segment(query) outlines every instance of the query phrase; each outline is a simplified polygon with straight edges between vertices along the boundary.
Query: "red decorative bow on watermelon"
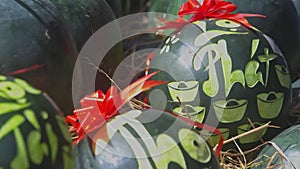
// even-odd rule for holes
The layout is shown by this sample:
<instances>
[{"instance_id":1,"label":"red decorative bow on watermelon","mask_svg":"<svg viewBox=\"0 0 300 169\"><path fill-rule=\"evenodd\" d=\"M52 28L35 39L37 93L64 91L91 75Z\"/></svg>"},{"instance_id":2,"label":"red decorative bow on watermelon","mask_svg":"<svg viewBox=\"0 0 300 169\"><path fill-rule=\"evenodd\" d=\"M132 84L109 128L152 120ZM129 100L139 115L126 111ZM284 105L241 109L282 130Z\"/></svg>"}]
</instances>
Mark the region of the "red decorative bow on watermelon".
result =
<instances>
[{"instance_id":1,"label":"red decorative bow on watermelon","mask_svg":"<svg viewBox=\"0 0 300 169\"><path fill-rule=\"evenodd\" d=\"M232 14L230 13L237 9L237 6L230 2L226 2L223 0L203 0L203 4L202 5L196 0L188 0L188 2L184 3L181 7L178 13L179 16L181 17L192 14L193 15L189 20L189 22L192 22L205 19L212 18L218 18L231 20L240 23L245 26L249 28L254 28L250 24L246 19L245 17L265 17L265 16L257 14Z\"/></svg>"},{"instance_id":2,"label":"red decorative bow on watermelon","mask_svg":"<svg viewBox=\"0 0 300 169\"><path fill-rule=\"evenodd\" d=\"M158 72L155 72L143 77L130 85L118 93L118 89L114 86L111 86L105 94L100 90L90 95L85 97L81 100L81 104L82 108L74 111L72 115L68 115L65 120L72 125L69 131L75 131L78 136L73 143L76 144L83 139L85 135L103 127L109 119L119 114L118 111L119 109L134 97L142 92L147 90L153 87L159 85L167 83L161 81L147 80Z\"/></svg>"},{"instance_id":3,"label":"red decorative bow on watermelon","mask_svg":"<svg viewBox=\"0 0 300 169\"><path fill-rule=\"evenodd\" d=\"M234 14L230 13L237 9L237 6L230 2L227 2L223 0L203 0L202 6L197 0L188 0L186 3L182 4L182 5L178 13L179 17L179 18L172 22L166 21L162 21L167 25L159 28L160 29L169 29L174 28L179 29L183 27L183 26L187 24L187 22L185 22L183 18L188 15L192 15L188 21L188 23L190 23L201 20L206 19L213 18L226 19L237 22L251 29L255 29L246 19L245 17L260 17L264 18L265 16L264 15L254 14Z\"/></svg>"}]
</instances>

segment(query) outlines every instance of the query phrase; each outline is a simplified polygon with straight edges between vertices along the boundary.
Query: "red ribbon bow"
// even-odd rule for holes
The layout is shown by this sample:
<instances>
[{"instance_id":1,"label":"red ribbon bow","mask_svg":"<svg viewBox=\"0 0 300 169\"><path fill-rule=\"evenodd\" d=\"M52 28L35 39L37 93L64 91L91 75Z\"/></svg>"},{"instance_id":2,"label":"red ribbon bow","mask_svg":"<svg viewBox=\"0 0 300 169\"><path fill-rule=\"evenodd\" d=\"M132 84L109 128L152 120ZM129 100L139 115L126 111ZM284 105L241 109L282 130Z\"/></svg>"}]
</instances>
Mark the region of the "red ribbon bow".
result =
<instances>
[{"instance_id":1,"label":"red ribbon bow","mask_svg":"<svg viewBox=\"0 0 300 169\"><path fill-rule=\"evenodd\" d=\"M230 2L226 2L223 0L203 0L203 4L202 5L196 0L188 0L188 2L184 3L181 7L178 13L179 16L182 17L186 15L192 14L193 15L189 20L189 22L192 22L204 19L211 18L218 18L231 20L240 23L245 26L249 28L254 28L250 24L246 19L245 17L265 17L265 16L257 14L232 14L230 13L237 9L237 6Z\"/></svg>"},{"instance_id":2,"label":"red ribbon bow","mask_svg":"<svg viewBox=\"0 0 300 169\"><path fill-rule=\"evenodd\" d=\"M158 85L165 84L166 82L151 80L147 80L156 74L157 72L153 73L143 77L130 85L118 93L118 89L114 86L111 86L105 94L100 90L90 95L85 97L81 100L81 104L82 108L74 111L72 115L68 115L65 120L73 126L70 129L71 132L74 131L76 132L78 136L73 143L76 144L83 139L85 135L103 127L109 119L119 114L118 111L119 109L134 97L140 93Z\"/></svg>"},{"instance_id":3,"label":"red ribbon bow","mask_svg":"<svg viewBox=\"0 0 300 169\"><path fill-rule=\"evenodd\" d=\"M264 15L254 14L234 14L230 13L237 9L237 6L230 2L227 2L223 0L203 0L202 6L197 0L188 0L186 3L182 4L182 5L178 13L179 17L179 18L172 22L168 21L161 21L167 25L159 28L157 29L165 29L176 28L177 30L182 28L186 24L205 19L212 18L226 19L237 22L251 29L255 29L247 20L245 17L258 17L265 18L265 16ZM192 15L190 19L186 23L183 18L183 17L188 15Z\"/></svg>"}]
</instances>

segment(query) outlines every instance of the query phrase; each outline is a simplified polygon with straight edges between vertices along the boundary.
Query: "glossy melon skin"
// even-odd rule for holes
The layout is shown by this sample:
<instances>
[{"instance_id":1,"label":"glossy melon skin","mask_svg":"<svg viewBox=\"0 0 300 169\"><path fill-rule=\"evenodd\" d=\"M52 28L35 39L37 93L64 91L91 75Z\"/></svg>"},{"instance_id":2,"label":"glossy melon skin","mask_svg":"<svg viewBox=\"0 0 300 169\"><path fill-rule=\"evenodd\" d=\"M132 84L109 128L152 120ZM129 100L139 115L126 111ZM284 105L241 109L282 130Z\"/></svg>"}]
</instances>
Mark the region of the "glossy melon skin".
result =
<instances>
[{"instance_id":1,"label":"glossy melon skin","mask_svg":"<svg viewBox=\"0 0 300 169\"><path fill-rule=\"evenodd\" d=\"M119 17L129 15L134 13L143 12L145 11L140 11L146 6L147 0L112 0L106 0L107 2L110 6L117 17Z\"/></svg>"},{"instance_id":2,"label":"glossy melon skin","mask_svg":"<svg viewBox=\"0 0 300 169\"><path fill-rule=\"evenodd\" d=\"M273 139L271 141L275 143L283 152L287 157L293 164L295 168L300 168L300 164L299 160L300 156L300 145L299 141L300 131L300 125L295 125L285 130ZM267 146L263 148L259 155L263 157L260 161L258 161L261 165L253 167L253 169L262 169L266 168L267 165L270 159L266 159L267 156L270 157L277 151L271 146L267 145ZM291 167L284 158L281 164L280 159L278 155L277 155L271 164L272 166L278 164L280 167L283 162L283 168L291 168Z\"/></svg>"},{"instance_id":3,"label":"glossy melon skin","mask_svg":"<svg viewBox=\"0 0 300 169\"><path fill-rule=\"evenodd\" d=\"M58 9L58 11L62 14L66 21L67 26L74 38L78 51L82 50L83 47L88 40L92 35L104 26L109 23L116 19L113 12L110 7L105 0L50 0ZM123 58L122 55L122 41L114 46L107 52L100 65L95 65L112 77L114 71ZM77 70L73 71L77 73L74 76L75 83L83 83L76 85L85 87L88 84L85 84L85 77L97 71L93 65L85 58L77 59L78 64L81 67ZM95 86L99 87L102 91L108 89L111 84L110 80L102 73L98 73L95 82ZM91 90L85 91L83 88L73 90L74 96L84 96L88 94ZM99 38L98 39L101 43L105 44L107 37ZM106 36L113 35L120 35L120 32L116 31L116 32L111 32ZM116 30L119 25L115 24ZM75 108L78 103L74 102ZM100 49L102 44L99 44ZM72 112L71 110L67 112Z\"/></svg>"},{"instance_id":4,"label":"glossy melon skin","mask_svg":"<svg viewBox=\"0 0 300 169\"><path fill-rule=\"evenodd\" d=\"M78 49L80 50L89 37L100 28L109 22L115 19L115 17L111 9L108 5L105 0L50 0L58 9L64 17L67 23L68 27L72 34L76 42Z\"/></svg>"},{"instance_id":5,"label":"glossy melon skin","mask_svg":"<svg viewBox=\"0 0 300 169\"><path fill-rule=\"evenodd\" d=\"M201 123L205 123L219 128L225 139L233 137L251 129L247 118L250 118L256 127L271 121L273 125L277 125L283 127L280 129L269 129L258 134L268 141L282 130L287 127L287 110L291 101L291 80L287 65L284 58L274 43L260 32L249 29L237 23L228 20L216 19L210 19L196 22L185 27L179 32L166 39L160 50L156 51L155 55L151 61L150 68L154 71L161 70L153 79L168 81L168 84L155 87L149 92L148 97L149 104L155 108L159 109L163 109L187 116L186 111L189 112L193 119ZM260 143L259 137L254 135L237 140L241 149L248 149L252 148ZM228 144L223 148L236 148L234 144ZM217 144L213 139L212 144ZM185 108L181 108L184 104Z\"/></svg>"},{"instance_id":6,"label":"glossy melon skin","mask_svg":"<svg viewBox=\"0 0 300 169\"><path fill-rule=\"evenodd\" d=\"M129 111L112 119L107 123L105 128L90 135L89 140L86 139L78 144L76 154L77 154L76 167L84 169L97 168L113 169L118 168L128 168L132 169L141 168L139 169L145 168L149 169L154 168L160 169L169 168L169 169L186 168L192 169L197 168L220 168L218 161L213 152L203 138L197 133L191 129L191 127L184 122L169 114L168 113L150 109L145 111L133 110ZM104 136L105 131L108 133L108 137Z\"/></svg>"},{"instance_id":7,"label":"glossy melon skin","mask_svg":"<svg viewBox=\"0 0 300 169\"><path fill-rule=\"evenodd\" d=\"M300 17L300 1L298 0L292 0L296 8L298 14Z\"/></svg>"},{"instance_id":8,"label":"glossy melon skin","mask_svg":"<svg viewBox=\"0 0 300 169\"><path fill-rule=\"evenodd\" d=\"M48 0L35 1L31 0L25 0L21 1L17 0L2 0L0 3L0 9L1 13L0 20L0 32L1 36L0 47L0 68L0 74L9 75L13 75L25 79L32 85L48 93L54 99L64 112L71 112L73 108L71 92L71 83L74 63L76 58L77 52L73 41L61 15ZM23 73L15 74L10 74L20 70L32 67L39 64L40 68Z\"/></svg>"},{"instance_id":9,"label":"glossy melon skin","mask_svg":"<svg viewBox=\"0 0 300 169\"><path fill-rule=\"evenodd\" d=\"M122 9L122 2L124 1L116 0L108 0L106 1L108 5L109 5L113 12L117 19L118 18L120 17L123 16Z\"/></svg>"},{"instance_id":10,"label":"glossy melon skin","mask_svg":"<svg viewBox=\"0 0 300 169\"><path fill-rule=\"evenodd\" d=\"M73 156L73 148L70 135L67 127L63 120L61 112L50 98L46 94L39 90L32 87L22 79L0 76L0 150L0 169L51 169L55 168L60 169L73 169L75 164Z\"/></svg>"},{"instance_id":11,"label":"glossy melon skin","mask_svg":"<svg viewBox=\"0 0 300 169\"><path fill-rule=\"evenodd\" d=\"M286 58L293 80L299 77L299 73L300 56L299 58L300 50L300 24L298 15L295 6L291 0L227 0L238 6L238 8L232 13L248 13L265 15L267 18L262 18L248 17L247 20L254 26L260 30L265 34L273 38L283 53ZM164 12L170 14L176 15L180 7L187 0L178 0L174 1L162 0L151 0L150 4L149 11L156 12ZM197 1L202 2L201 0Z\"/></svg>"}]
</instances>

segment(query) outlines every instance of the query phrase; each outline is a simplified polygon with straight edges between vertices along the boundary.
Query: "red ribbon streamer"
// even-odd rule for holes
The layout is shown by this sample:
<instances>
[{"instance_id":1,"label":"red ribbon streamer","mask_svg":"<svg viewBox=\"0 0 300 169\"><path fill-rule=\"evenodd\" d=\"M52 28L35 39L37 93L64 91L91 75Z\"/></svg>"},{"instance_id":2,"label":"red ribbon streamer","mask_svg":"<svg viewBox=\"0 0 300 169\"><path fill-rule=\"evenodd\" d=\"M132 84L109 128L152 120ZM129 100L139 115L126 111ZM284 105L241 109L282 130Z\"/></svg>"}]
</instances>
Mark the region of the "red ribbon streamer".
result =
<instances>
[{"instance_id":1,"label":"red ribbon streamer","mask_svg":"<svg viewBox=\"0 0 300 169\"><path fill-rule=\"evenodd\" d=\"M147 56L146 63L145 75L148 75L151 62L151 59L154 57L155 53L153 52L151 53Z\"/></svg>"},{"instance_id":2,"label":"red ribbon streamer","mask_svg":"<svg viewBox=\"0 0 300 169\"><path fill-rule=\"evenodd\" d=\"M178 17L180 18L177 18L173 21L169 21L163 18L157 18L164 24L166 25L161 27L156 28L156 30L169 29L175 29L175 32L173 33L176 33L180 31L185 25L189 24L189 22L185 21L182 17Z\"/></svg>"},{"instance_id":3,"label":"red ribbon streamer","mask_svg":"<svg viewBox=\"0 0 300 169\"><path fill-rule=\"evenodd\" d=\"M32 71L36 70L45 66L44 64L36 64L30 67L25 68L14 71L7 74L8 75L12 76L13 75L17 75L26 73Z\"/></svg>"}]
</instances>

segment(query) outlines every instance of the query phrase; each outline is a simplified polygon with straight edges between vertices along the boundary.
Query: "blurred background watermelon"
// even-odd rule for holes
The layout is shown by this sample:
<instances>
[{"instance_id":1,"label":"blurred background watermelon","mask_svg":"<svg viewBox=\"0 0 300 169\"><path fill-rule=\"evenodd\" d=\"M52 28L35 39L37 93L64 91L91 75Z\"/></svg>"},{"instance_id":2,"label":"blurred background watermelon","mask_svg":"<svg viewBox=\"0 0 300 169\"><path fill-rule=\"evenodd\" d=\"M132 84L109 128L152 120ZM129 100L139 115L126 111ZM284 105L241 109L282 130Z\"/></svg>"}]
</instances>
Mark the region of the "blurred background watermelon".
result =
<instances>
[{"instance_id":1,"label":"blurred background watermelon","mask_svg":"<svg viewBox=\"0 0 300 169\"><path fill-rule=\"evenodd\" d=\"M75 44L63 17L51 2L47 0L36 1L32 0L2 0L0 3L0 9L1 13L0 20L0 33L1 37L0 46L0 74L8 75L12 75L17 77L21 77L25 79L37 88L47 92L57 103L64 112L71 111L73 107L71 91L71 82L74 63L78 54Z\"/></svg>"},{"instance_id":2,"label":"blurred background watermelon","mask_svg":"<svg viewBox=\"0 0 300 169\"><path fill-rule=\"evenodd\" d=\"M42 91L35 88L22 79L3 76L0 76L0 150L0 169L51 169L55 168L60 169L74 169L75 164L73 148L71 141L71 136L68 130L67 124L64 121L62 112L48 95Z\"/></svg>"}]
</instances>

